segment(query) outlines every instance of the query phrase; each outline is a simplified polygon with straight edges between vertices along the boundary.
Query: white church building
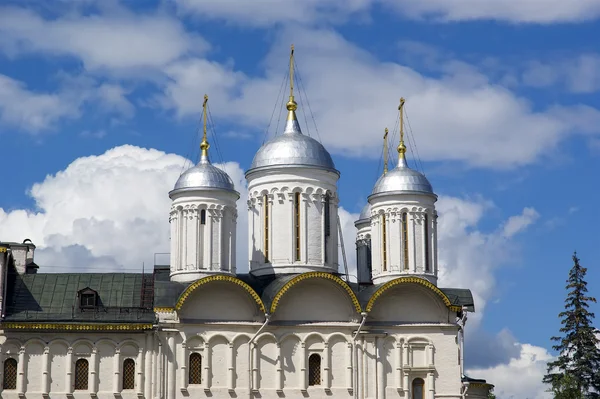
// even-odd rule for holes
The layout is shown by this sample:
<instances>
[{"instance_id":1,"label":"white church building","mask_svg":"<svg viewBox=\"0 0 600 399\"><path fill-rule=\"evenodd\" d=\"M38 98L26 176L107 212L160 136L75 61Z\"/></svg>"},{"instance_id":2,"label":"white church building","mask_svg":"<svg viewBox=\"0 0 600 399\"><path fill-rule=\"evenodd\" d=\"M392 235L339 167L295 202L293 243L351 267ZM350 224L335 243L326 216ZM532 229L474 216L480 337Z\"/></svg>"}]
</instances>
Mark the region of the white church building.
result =
<instances>
[{"instance_id":1,"label":"white church building","mask_svg":"<svg viewBox=\"0 0 600 399\"><path fill-rule=\"evenodd\" d=\"M438 262L436 196L427 177L406 165L401 102L398 165L379 177L356 224L357 279L352 281L340 270L337 185L340 174L327 150L316 140L302 133L297 118L292 84L285 130L259 148L247 173L248 198L240 198L229 175L210 163L206 127L206 98L204 105L204 132L199 163L183 173L170 192L170 265L154 267L153 273L44 273L44 266L35 264L33 242L0 242L0 395L1 399L113 398L124 399L234 399L328 398L335 399L445 399L486 398L493 385L463 375L463 330L467 313L475 310L470 290L438 287ZM236 261L236 235L237 212L248 212L249 273L237 273ZM293 50L289 78L293 82Z\"/></svg>"}]
</instances>

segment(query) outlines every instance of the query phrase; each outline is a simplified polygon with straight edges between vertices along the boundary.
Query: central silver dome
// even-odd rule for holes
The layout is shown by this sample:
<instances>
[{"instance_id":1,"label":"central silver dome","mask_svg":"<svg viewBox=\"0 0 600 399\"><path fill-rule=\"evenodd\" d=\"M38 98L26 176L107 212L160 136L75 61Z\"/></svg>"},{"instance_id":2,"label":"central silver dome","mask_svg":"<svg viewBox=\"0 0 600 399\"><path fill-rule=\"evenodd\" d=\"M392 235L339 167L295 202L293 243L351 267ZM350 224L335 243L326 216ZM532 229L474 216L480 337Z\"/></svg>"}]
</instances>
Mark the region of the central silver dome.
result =
<instances>
[{"instance_id":1,"label":"central silver dome","mask_svg":"<svg viewBox=\"0 0 600 399\"><path fill-rule=\"evenodd\" d=\"M379 178L374 187L371 195L386 193L413 193L430 194L435 195L432 186L426 177L421 173L408 167L404 158L401 158L397 167L383 175Z\"/></svg>"},{"instance_id":2,"label":"central silver dome","mask_svg":"<svg viewBox=\"0 0 600 399\"><path fill-rule=\"evenodd\" d=\"M314 139L301 133L299 125L294 114L294 119L288 119L284 133L270 140L261 147L256 154L250 167L249 172L255 169L273 166L303 166L314 167L333 171L339 174L330 155L321 143Z\"/></svg>"},{"instance_id":3,"label":"central silver dome","mask_svg":"<svg viewBox=\"0 0 600 399\"><path fill-rule=\"evenodd\" d=\"M207 156L203 156L198 164L184 172L178 179L172 192L182 190L200 189L217 190L222 190L235 192L234 183L227 173L210 163Z\"/></svg>"}]
</instances>

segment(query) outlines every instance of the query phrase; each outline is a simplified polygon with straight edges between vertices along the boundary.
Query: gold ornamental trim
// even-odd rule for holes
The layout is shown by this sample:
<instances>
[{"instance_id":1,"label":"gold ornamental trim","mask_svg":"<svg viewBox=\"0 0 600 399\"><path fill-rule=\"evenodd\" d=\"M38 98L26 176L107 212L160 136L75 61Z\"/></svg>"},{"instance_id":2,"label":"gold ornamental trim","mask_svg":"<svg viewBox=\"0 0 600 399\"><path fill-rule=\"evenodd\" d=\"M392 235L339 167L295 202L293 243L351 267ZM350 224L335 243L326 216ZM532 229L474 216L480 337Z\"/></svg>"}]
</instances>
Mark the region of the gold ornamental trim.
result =
<instances>
[{"instance_id":1,"label":"gold ornamental trim","mask_svg":"<svg viewBox=\"0 0 600 399\"><path fill-rule=\"evenodd\" d=\"M0 247L0 253L5 253L7 252L7 248L5 247Z\"/></svg>"},{"instance_id":2,"label":"gold ornamental trim","mask_svg":"<svg viewBox=\"0 0 600 399\"><path fill-rule=\"evenodd\" d=\"M449 299L442 291L429 281L418 277L400 277L386 283L377 290L371 297L367 305L366 310L367 312L371 312L373 306L376 301L384 292L397 285L402 284L419 284L429 289L439 296L449 310L458 312L462 310L463 307L452 305Z\"/></svg>"},{"instance_id":3,"label":"gold ornamental trim","mask_svg":"<svg viewBox=\"0 0 600 399\"><path fill-rule=\"evenodd\" d=\"M154 307L154 309L153 309L155 313L171 313L175 311L175 309L171 307Z\"/></svg>"},{"instance_id":4,"label":"gold ornamental trim","mask_svg":"<svg viewBox=\"0 0 600 399\"><path fill-rule=\"evenodd\" d=\"M0 328L15 330L54 330L77 331L136 331L149 330L153 328L153 324L71 324L49 323L20 323L10 322L8 323L1 323Z\"/></svg>"},{"instance_id":5,"label":"gold ornamental trim","mask_svg":"<svg viewBox=\"0 0 600 399\"><path fill-rule=\"evenodd\" d=\"M348 284L338 277L328 272L306 272L295 277L288 282L278 291L273 300L271 305L270 312L272 315L275 311L281 298L295 285L304 280L309 279L318 278L330 280L336 283L342 287L350 297L350 298L357 313L361 313L362 309L357 297Z\"/></svg>"},{"instance_id":6,"label":"gold ornamental trim","mask_svg":"<svg viewBox=\"0 0 600 399\"><path fill-rule=\"evenodd\" d=\"M191 293L203 285L217 281L222 281L232 283L238 285L251 295L251 296L257 304L262 312L266 312L265 307L259 295L255 292L253 288L238 278L226 275L214 275L202 278L198 280L189 286L180 296L175 306L175 310L180 310L186 300Z\"/></svg>"}]
</instances>

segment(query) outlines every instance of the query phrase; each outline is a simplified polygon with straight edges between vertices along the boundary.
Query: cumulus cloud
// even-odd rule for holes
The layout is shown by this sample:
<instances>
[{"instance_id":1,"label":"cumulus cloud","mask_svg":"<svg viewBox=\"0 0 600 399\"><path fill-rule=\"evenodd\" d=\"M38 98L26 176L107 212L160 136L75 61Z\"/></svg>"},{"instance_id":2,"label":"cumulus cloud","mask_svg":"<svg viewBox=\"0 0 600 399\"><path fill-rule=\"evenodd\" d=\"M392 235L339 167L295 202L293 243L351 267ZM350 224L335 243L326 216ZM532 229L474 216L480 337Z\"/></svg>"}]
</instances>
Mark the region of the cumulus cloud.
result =
<instances>
[{"instance_id":1,"label":"cumulus cloud","mask_svg":"<svg viewBox=\"0 0 600 399\"><path fill-rule=\"evenodd\" d=\"M539 217L539 213L535 209L531 208L525 208L521 215L511 216L506 222L503 227L503 233L504 237L511 237L523 230L536 221Z\"/></svg>"},{"instance_id":2,"label":"cumulus cloud","mask_svg":"<svg viewBox=\"0 0 600 399\"><path fill-rule=\"evenodd\" d=\"M546 349L528 344L521 344L519 355L514 357L506 364L501 364L488 368L474 368L467 371L470 377L486 379L495 385L494 392L498 398L503 399L517 398L540 399L548 399L552 398L552 394L544 391L549 388L541 382L546 372L546 366L549 361L553 359Z\"/></svg>"}]
</instances>

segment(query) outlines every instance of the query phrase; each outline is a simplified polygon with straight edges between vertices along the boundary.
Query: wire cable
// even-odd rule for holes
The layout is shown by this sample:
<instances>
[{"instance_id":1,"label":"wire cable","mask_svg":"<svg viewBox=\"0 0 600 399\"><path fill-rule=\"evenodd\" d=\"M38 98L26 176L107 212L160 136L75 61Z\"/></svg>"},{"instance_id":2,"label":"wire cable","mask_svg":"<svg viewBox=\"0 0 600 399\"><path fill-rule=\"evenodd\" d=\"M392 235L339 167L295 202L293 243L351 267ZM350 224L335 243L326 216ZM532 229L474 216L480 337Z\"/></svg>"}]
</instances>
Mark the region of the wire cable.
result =
<instances>
[{"instance_id":1,"label":"wire cable","mask_svg":"<svg viewBox=\"0 0 600 399\"><path fill-rule=\"evenodd\" d=\"M267 126L267 127L263 136L262 144L264 144L268 136L275 112L280 102L280 97L283 98L282 93L284 88L287 81L287 75L284 75L274 106L271 117ZM279 120L281 116L281 109L280 107L279 119L278 117L277 127L278 129L279 124Z\"/></svg>"}]
</instances>

